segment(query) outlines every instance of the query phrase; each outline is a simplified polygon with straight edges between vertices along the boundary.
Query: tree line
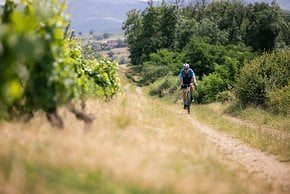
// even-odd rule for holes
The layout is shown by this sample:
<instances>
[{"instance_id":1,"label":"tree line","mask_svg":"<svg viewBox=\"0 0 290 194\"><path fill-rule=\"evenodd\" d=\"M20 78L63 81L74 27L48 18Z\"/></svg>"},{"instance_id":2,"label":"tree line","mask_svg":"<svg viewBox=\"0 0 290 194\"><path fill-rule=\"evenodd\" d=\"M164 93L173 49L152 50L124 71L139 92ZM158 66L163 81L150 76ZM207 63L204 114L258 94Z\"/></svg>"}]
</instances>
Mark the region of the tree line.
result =
<instances>
[{"instance_id":1,"label":"tree line","mask_svg":"<svg viewBox=\"0 0 290 194\"><path fill-rule=\"evenodd\" d=\"M123 24L123 28L129 48L131 61L133 65L142 65L143 79L143 84L149 84L154 82L161 77L178 74L182 63L189 63L199 78L200 82L195 95L197 102L202 103L212 102L220 98L229 98L234 92L239 99L242 106L253 102L245 102L239 93L243 84L236 83L243 80L238 77L241 76L242 68L249 68L247 64L258 57L262 56L266 53L274 52L275 57L266 55L265 57L275 58L277 52L286 52L287 54L279 60L282 67L278 70L283 72L287 79L280 85L276 85L277 89L287 87L290 75L288 62L289 52L287 53L290 43L290 12L282 10L274 0L271 4L264 3L246 4L239 0L229 0L215 1L210 3L205 0L200 0L195 3L184 6L180 6L179 1L172 3L166 3L164 0L160 6L154 6L153 1L149 1L148 6L144 11L132 10L127 13L127 19ZM256 96L258 104L266 107L267 91L264 86L263 97ZM276 70L269 68L268 77ZM287 94L284 95L287 102L288 96L288 89L284 89ZM266 64L269 66L276 66L272 64ZM287 104L285 109L290 108ZM259 63L264 63L261 59ZM274 59L271 63L276 63Z\"/></svg>"}]
</instances>

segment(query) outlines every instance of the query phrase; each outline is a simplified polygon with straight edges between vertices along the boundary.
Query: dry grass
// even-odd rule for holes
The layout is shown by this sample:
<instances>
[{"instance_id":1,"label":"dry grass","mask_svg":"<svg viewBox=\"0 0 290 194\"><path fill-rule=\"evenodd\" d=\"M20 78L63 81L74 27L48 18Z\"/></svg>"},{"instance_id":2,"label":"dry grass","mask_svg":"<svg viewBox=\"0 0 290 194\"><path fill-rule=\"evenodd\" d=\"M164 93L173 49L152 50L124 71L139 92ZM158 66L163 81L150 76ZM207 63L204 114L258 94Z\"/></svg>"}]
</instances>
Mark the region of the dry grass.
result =
<instances>
[{"instance_id":1,"label":"dry grass","mask_svg":"<svg viewBox=\"0 0 290 194\"><path fill-rule=\"evenodd\" d=\"M124 87L122 93L110 102L105 104L103 101L91 100L87 102L87 112L95 116L95 120L92 125L87 126L76 120L66 109L61 109L60 113L65 121L65 128L62 132L51 128L42 114L37 115L31 122L24 124L16 122L10 123L1 123L0 128L0 189L0 193L10 194L28 193L142 193L199 193L268 193L272 192L271 187L260 180L256 180L237 166L224 162L215 148L198 129L193 129L186 114L168 111L169 106L155 100L146 98L138 91L132 91L129 84L123 82ZM88 188L99 189L92 186L100 181L104 183L101 191L88 190ZM104 179L86 177L96 177L99 172Z\"/></svg>"}]
</instances>

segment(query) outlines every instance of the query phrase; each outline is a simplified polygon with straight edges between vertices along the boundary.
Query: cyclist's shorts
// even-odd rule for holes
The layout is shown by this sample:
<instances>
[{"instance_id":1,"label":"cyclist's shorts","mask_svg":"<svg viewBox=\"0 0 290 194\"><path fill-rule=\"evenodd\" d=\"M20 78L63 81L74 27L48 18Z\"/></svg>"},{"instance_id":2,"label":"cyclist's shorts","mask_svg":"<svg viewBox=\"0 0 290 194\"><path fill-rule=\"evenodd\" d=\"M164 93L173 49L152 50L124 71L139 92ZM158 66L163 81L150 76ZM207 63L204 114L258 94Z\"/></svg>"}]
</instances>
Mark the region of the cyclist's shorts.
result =
<instances>
[{"instance_id":1,"label":"cyclist's shorts","mask_svg":"<svg viewBox=\"0 0 290 194\"><path fill-rule=\"evenodd\" d=\"M190 84L184 84L186 85L182 85L181 88L182 89L186 89L188 87L186 86Z\"/></svg>"}]
</instances>

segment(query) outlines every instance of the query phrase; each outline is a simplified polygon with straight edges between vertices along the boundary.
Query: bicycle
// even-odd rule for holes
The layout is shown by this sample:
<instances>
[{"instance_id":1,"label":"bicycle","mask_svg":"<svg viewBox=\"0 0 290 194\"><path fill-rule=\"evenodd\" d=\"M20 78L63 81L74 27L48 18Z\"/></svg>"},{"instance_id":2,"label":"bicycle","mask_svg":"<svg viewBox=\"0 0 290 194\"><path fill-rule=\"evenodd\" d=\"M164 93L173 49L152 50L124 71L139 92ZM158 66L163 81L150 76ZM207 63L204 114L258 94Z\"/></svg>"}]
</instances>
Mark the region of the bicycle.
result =
<instances>
[{"instance_id":1,"label":"bicycle","mask_svg":"<svg viewBox=\"0 0 290 194\"><path fill-rule=\"evenodd\" d=\"M187 88L186 89L185 93L186 91L185 96L185 103L188 114L190 114L190 110L192 99L191 91L190 88L190 84L187 84L183 85Z\"/></svg>"}]
</instances>

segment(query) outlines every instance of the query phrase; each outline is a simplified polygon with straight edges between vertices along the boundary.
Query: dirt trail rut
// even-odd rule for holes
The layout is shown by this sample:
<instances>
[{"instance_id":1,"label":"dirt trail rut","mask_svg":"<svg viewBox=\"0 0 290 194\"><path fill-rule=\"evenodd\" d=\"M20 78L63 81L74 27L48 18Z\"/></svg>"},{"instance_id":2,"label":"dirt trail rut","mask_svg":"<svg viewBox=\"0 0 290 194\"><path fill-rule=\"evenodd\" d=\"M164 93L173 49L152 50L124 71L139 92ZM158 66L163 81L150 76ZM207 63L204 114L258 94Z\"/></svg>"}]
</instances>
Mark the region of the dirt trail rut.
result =
<instances>
[{"instance_id":1,"label":"dirt trail rut","mask_svg":"<svg viewBox=\"0 0 290 194\"><path fill-rule=\"evenodd\" d=\"M277 161L274 157L263 152L257 149L252 148L244 144L238 140L234 139L227 135L220 133L213 129L208 127L193 119L191 119L192 125L200 130L213 142L231 159L235 161L241 165L249 172L255 174L259 177L266 179L270 182L276 187L278 187L283 191L290 193L290 167L289 163L284 163Z\"/></svg>"}]
</instances>

